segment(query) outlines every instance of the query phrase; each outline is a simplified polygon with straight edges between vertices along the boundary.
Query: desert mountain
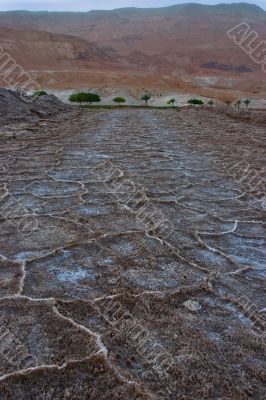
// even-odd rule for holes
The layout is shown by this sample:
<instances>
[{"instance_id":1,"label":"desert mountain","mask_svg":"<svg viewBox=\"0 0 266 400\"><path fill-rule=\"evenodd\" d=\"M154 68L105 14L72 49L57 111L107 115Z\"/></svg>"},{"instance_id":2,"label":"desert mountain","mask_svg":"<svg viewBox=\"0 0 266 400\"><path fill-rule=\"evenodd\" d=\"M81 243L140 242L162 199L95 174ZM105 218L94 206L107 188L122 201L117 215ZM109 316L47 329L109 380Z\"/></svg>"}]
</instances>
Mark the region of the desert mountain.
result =
<instances>
[{"instance_id":1,"label":"desert mountain","mask_svg":"<svg viewBox=\"0 0 266 400\"><path fill-rule=\"evenodd\" d=\"M129 73L139 73L139 68L128 65L128 61L122 57L115 56L103 50L96 45L76 36L67 35L27 29L24 26L24 30L7 28L0 26L0 42L1 48L0 65L2 78L7 70L12 67L14 60L27 71L42 85L46 87L57 88L69 88L87 85L93 83L97 86L103 83L106 78L111 79L112 74L118 74L120 78ZM0 82L4 87L5 85L0 76ZM10 57L10 61L8 63L8 57Z\"/></svg>"},{"instance_id":2,"label":"desert mountain","mask_svg":"<svg viewBox=\"0 0 266 400\"><path fill-rule=\"evenodd\" d=\"M105 76L103 84L118 84L122 86L135 84L146 86L155 79L164 85L179 84L181 76L184 84L190 85L240 89L251 91L264 90L261 82L265 81L260 65L256 64L226 36L225 32L242 22L247 22L252 30L257 32L260 40L266 39L266 12L254 5L239 3L239 4L208 6L193 4L179 5L155 9L145 9L129 8L110 11L93 11L85 13L43 12L33 12L21 11L0 13L0 26L12 29L13 32L0 30L0 42L12 48L12 54L32 69L62 69L70 71L65 87L69 87L73 70L79 68L83 77L93 68L96 75L101 69L109 68L109 80ZM91 79L91 84L98 82L94 75ZM61 86L55 77L54 85ZM8 35L13 36L9 43ZM85 83L90 83L88 76Z\"/></svg>"}]
</instances>

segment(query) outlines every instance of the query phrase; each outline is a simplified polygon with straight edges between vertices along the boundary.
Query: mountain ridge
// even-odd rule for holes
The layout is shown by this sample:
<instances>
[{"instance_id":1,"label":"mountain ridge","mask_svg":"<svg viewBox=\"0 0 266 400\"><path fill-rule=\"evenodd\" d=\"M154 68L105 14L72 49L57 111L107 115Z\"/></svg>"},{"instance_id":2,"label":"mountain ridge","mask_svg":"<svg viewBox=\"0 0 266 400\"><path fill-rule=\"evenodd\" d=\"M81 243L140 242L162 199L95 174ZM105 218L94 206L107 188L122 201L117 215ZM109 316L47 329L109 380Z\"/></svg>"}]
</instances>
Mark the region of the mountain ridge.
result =
<instances>
[{"instance_id":1,"label":"mountain ridge","mask_svg":"<svg viewBox=\"0 0 266 400\"><path fill-rule=\"evenodd\" d=\"M165 10L180 10L193 7L197 8L214 9L222 9L232 11L234 8L239 10L240 9L248 11L253 11L266 13L266 10L261 7L257 4L244 2L234 3L220 3L212 5L197 3L189 2L191 3L180 3L162 7L121 7L109 10L100 10L96 9L85 11L51 11L47 10L33 11L24 9L1 11L0 9L0 13L32 13L36 14L41 13L74 14L102 13L109 12L115 13L133 11L140 11L138 12L147 11L160 12Z\"/></svg>"}]
</instances>

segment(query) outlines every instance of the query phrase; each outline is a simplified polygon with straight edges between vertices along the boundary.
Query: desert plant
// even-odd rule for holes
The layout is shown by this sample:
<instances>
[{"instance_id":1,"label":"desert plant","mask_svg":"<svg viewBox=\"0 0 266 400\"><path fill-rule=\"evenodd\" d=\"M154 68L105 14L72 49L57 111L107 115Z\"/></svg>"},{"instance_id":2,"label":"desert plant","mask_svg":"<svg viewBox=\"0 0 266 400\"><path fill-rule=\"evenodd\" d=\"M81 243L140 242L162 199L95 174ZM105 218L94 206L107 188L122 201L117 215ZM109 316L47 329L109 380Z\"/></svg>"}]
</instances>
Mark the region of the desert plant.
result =
<instances>
[{"instance_id":1,"label":"desert plant","mask_svg":"<svg viewBox=\"0 0 266 400\"><path fill-rule=\"evenodd\" d=\"M151 95L145 94L145 95L141 97L141 100L145 101L146 106L148 106L148 102L151 98Z\"/></svg>"},{"instance_id":2,"label":"desert plant","mask_svg":"<svg viewBox=\"0 0 266 400\"><path fill-rule=\"evenodd\" d=\"M114 102L119 104L120 107L121 104L127 102L125 101L127 100L122 97L117 97L113 99L113 103Z\"/></svg>"},{"instance_id":3,"label":"desert plant","mask_svg":"<svg viewBox=\"0 0 266 400\"><path fill-rule=\"evenodd\" d=\"M42 96L47 95L47 92L43 90L36 90L33 95L38 97Z\"/></svg>"},{"instance_id":4,"label":"desert plant","mask_svg":"<svg viewBox=\"0 0 266 400\"><path fill-rule=\"evenodd\" d=\"M202 105L205 103L200 99L189 99L187 103L191 105Z\"/></svg>"},{"instance_id":5,"label":"desert plant","mask_svg":"<svg viewBox=\"0 0 266 400\"><path fill-rule=\"evenodd\" d=\"M173 98L171 99L168 101L167 100L167 104L172 106L173 108L174 106L175 101L176 103L176 99Z\"/></svg>"},{"instance_id":6,"label":"desert plant","mask_svg":"<svg viewBox=\"0 0 266 400\"><path fill-rule=\"evenodd\" d=\"M208 105L212 106L211 107L215 104L214 100L210 100L208 103Z\"/></svg>"},{"instance_id":7,"label":"desert plant","mask_svg":"<svg viewBox=\"0 0 266 400\"><path fill-rule=\"evenodd\" d=\"M251 102L249 99L244 100L243 102L246 106L247 109L248 107Z\"/></svg>"},{"instance_id":8,"label":"desert plant","mask_svg":"<svg viewBox=\"0 0 266 400\"><path fill-rule=\"evenodd\" d=\"M235 104L235 107L239 109L241 104L242 104L242 100L237 100Z\"/></svg>"}]
</instances>

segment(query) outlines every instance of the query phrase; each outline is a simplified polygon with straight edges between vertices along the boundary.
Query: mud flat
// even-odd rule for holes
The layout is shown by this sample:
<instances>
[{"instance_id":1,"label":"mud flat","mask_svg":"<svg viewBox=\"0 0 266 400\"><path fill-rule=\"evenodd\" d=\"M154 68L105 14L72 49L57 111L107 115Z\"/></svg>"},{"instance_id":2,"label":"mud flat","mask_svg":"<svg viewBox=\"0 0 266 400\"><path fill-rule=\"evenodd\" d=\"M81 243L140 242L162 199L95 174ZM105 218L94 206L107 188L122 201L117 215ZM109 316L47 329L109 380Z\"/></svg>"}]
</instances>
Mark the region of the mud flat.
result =
<instances>
[{"instance_id":1,"label":"mud flat","mask_svg":"<svg viewBox=\"0 0 266 400\"><path fill-rule=\"evenodd\" d=\"M245 170L257 179L264 179L265 151L265 127L249 121L242 122L216 112L186 108L182 110L145 110L75 111L30 123L23 122L2 127L0 133L0 211L1 215L0 260L0 398L4 400L19 399L61 400L68 399L221 399L263 399L265 385L265 255L263 245L265 234L265 204L260 193L247 181Z\"/></svg>"}]
</instances>

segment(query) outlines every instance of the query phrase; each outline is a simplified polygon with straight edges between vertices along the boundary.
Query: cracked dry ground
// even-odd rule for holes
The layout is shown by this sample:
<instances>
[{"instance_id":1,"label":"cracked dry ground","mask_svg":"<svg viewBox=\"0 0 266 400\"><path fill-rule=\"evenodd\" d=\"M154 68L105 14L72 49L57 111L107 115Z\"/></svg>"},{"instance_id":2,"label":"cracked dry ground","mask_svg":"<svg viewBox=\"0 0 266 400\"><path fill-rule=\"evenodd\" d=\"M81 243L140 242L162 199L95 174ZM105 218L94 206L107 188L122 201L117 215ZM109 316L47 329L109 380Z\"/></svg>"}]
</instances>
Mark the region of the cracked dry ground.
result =
<instances>
[{"instance_id":1,"label":"cracked dry ground","mask_svg":"<svg viewBox=\"0 0 266 400\"><path fill-rule=\"evenodd\" d=\"M265 379L264 292L265 274L263 268L264 210L254 197L243 193L243 189L226 171L229 166L243 160L260 170L263 163L263 139L265 128L235 121L207 110L125 110L96 111L77 111L32 125L24 124L8 126L1 129L0 140L1 175L0 304L2 350L0 356L0 399L130 399L225 399L263 399ZM100 182L93 172L94 167L109 159L124 172L120 180L127 179L146 187L146 195L173 224L174 230L164 242L148 231L134 214L113 196L111 187ZM128 327L125 315L141 327L148 340L144 351ZM165 353L172 362L164 374L154 353L153 348ZM26 215L35 215L38 225L37 229L24 233L21 228ZM257 305L258 310L247 314L244 308L244 295ZM115 302L120 305L119 318L107 315ZM3 210L8 198L11 202L7 214Z\"/></svg>"}]
</instances>

